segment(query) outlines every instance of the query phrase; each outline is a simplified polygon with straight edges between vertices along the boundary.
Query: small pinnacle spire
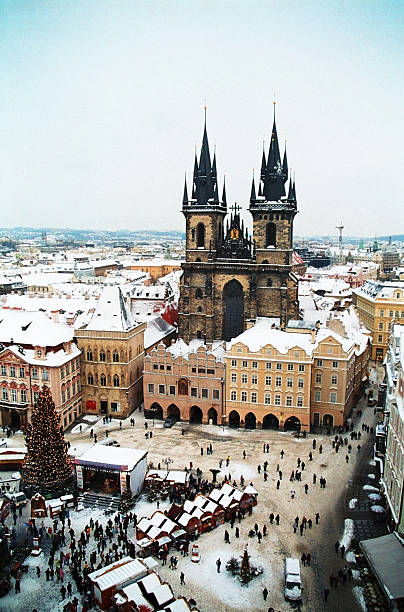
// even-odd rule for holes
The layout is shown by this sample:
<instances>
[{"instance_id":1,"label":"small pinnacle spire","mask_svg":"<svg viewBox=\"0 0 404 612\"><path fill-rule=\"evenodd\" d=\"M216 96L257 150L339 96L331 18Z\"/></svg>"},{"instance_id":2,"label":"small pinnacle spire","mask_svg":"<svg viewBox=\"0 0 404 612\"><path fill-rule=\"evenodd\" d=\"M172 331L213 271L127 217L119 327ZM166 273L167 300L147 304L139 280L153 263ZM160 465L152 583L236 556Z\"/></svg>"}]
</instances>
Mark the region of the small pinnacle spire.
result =
<instances>
[{"instance_id":1,"label":"small pinnacle spire","mask_svg":"<svg viewBox=\"0 0 404 612\"><path fill-rule=\"evenodd\" d=\"M256 200L256 196L255 181L254 177L253 175L252 183L250 199L250 202L252 202Z\"/></svg>"},{"instance_id":2,"label":"small pinnacle spire","mask_svg":"<svg viewBox=\"0 0 404 612\"><path fill-rule=\"evenodd\" d=\"M183 205L188 205L188 194L187 189L186 172L185 174L184 190L183 199Z\"/></svg>"},{"instance_id":3,"label":"small pinnacle spire","mask_svg":"<svg viewBox=\"0 0 404 612\"><path fill-rule=\"evenodd\" d=\"M225 177L224 175L223 184L222 201L223 204L226 208L227 206L226 187L225 182Z\"/></svg>"}]
</instances>

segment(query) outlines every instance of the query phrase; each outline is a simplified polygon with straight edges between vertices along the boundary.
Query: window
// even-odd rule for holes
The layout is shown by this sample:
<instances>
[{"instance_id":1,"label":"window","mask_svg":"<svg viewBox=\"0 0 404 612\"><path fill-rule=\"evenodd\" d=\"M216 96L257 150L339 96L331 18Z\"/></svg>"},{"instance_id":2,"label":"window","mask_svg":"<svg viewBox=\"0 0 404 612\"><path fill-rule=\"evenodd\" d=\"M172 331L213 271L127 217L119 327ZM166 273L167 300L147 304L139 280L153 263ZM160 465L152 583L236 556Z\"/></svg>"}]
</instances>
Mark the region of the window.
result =
<instances>
[{"instance_id":1,"label":"window","mask_svg":"<svg viewBox=\"0 0 404 612\"><path fill-rule=\"evenodd\" d=\"M197 394L197 388L195 387L191 387L191 397L195 397L199 396Z\"/></svg>"},{"instance_id":2,"label":"window","mask_svg":"<svg viewBox=\"0 0 404 612\"><path fill-rule=\"evenodd\" d=\"M16 403L17 401L17 390L13 388L11 390L11 401Z\"/></svg>"},{"instance_id":3,"label":"window","mask_svg":"<svg viewBox=\"0 0 404 612\"><path fill-rule=\"evenodd\" d=\"M292 405L292 396L287 396L286 399L286 405L287 407L291 407Z\"/></svg>"},{"instance_id":4,"label":"window","mask_svg":"<svg viewBox=\"0 0 404 612\"><path fill-rule=\"evenodd\" d=\"M333 361L332 363L332 367L334 368L338 368L338 361Z\"/></svg>"},{"instance_id":5,"label":"window","mask_svg":"<svg viewBox=\"0 0 404 612\"><path fill-rule=\"evenodd\" d=\"M100 363L101 362L105 362L106 358L104 350L101 350L99 356Z\"/></svg>"},{"instance_id":6,"label":"window","mask_svg":"<svg viewBox=\"0 0 404 612\"><path fill-rule=\"evenodd\" d=\"M277 363L276 365L276 369L280 371L281 369L282 371L282 363Z\"/></svg>"},{"instance_id":7,"label":"window","mask_svg":"<svg viewBox=\"0 0 404 612\"><path fill-rule=\"evenodd\" d=\"M390 310L389 315L390 318L394 317L393 316L393 312L394 311Z\"/></svg>"},{"instance_id":8,"label":"window","mask_svg":"<svg viewBox=\"0 0 404 612\"><path fill-rule=\"evenodd\" d=\"M15 377L16 375L16 369L14 365L11 365L10 368L10 375L11 377Z\"/></svg>"},{"instance_id":9,"label":"window","mask_svg":"<svg viewBox=\"0 0 404 612\"><path fill-rule=\"evenodd\" d=\"M72 384L72 395L74 396L76 393L76 384L74 381Z\"/></svg>"},{"instance_id":10,"label":"window","mask_svg":"<svg viewBox=\"0 0 404 612\"><path fill-rule=\"evenodd\" d=\"M205 399L208 399L208 389L206 388L202 388L201 393L201 397Z\"/></svg>"},{"instance_id":11,"label":"window","mask_svg":"<svg viewBox=\"0 0 404 612\"><path fill-rule=\"evenodd\" d=\"M120 412L120 403L118 402L111 402L110 404L111 412Z\"/></svg>"},{"instance_id":12,"label":"window","mask_svg":"<svg viewBox=\"0 0 404 612\"><path fill-rule=\"evenodd\" d=\"M243 373L241 376L241 380L242 384L247 384L248 382L248 375Z\"/></svg>"},{"instance_id":13,"label":"window","mask_svg":"<svg viewBox=\"0 0 404 612\"><path fill-rule=\"evenodd\" d=\"M153 370L158 370L158 364L153 364Z\"/></svg>"},{"instance_id":14,"label":"window","mask_svg":"<svg viewBox=\"0 0 404 612\"><path fill-rule=\"evenodd\" d=\"M280 406L281 404L281 396L279 395L275 395L275 404L276 406Z\"/></svg>"},{"instance_id":15,"label":"window","mask_svg":"<svg viewBox=\"0 0 404 612\"><path fill-rule=\"evenodd\" d=\"M241 401L243 402L247 402L247 393L246 391L242 391L241 394Z\"/></svg>"},{"instance_id":16,"label":"window","mask_svg":"<svg viewBox=\"0 0 404 612\"><path fill-rule=\"evenodd\" d=\"M237 365L237 361L236 359L232 359L231 362L231 367L236 367Z\"/></svg>"},{"instance_id":17,"label":"window","mask_svg":"<svg viewBox=\"0 0 404 612\"><path fill-rule=\"evenodd\" d=\"M258 369L258 362L256 361L252 361L252 368L254 369Z\"/></svg>"},{"instance_id":18,"label":"window","mask_svg":"<svg viewBox=\"0 0 404 612\"><path fill-rule=\"evenodd\" d=\"M26 390L21 390L20 395L20 399L21 403L26 403L27 401L27 397Z\"/></svg>"},{"instance_id":19,"label":"window","mask_svg":"<svg viewBox=\"0 0 404 612\"><path fill-rule=\"evenodd\" d=\"M67 399L70 399L71 395L71 391L70 384L67 388Z\"/></svg>"},{"instance_id":20,"label":"window","mask_svg":"<svg viewBox=\"0 0 404 612\"><path fill-rule=\"evenodd\" d=\"M316 373L315 378L315 382L317 383L321 383L322 381L322 374L320 373Z\"/></svg>"},{"instance_id":21,"label":"window","mask_svg":"<svg viewBox=\"0 0 404 612\"><path fill-rule=\"evenodd\" d=\"M258 384L258 378L257 374L252 374L251 380L252 384Z\"/></svg>"},{"instance_id":22,"label":"window","mask_svg":"<svg viewBox=\"0 0 404 612\"><path fill-rule=\"evenodd\" d=\"M294 369L294 364L290 363L288 363L287 368L288 371L293 371Z\"/></svg>"},{"instance_id":23,"label":"window","mask_svg":"<svg viewBox=\"0 0 404 612\"><path fill-rule=\"evenodd\" d=\"M66 373L66 375L69 375L70 373L70 365L68 362L65 367Z\"/></svg>"},{"instance_id":24,"label":"window","mask_svg":"<svg viewBox=\"0 0 404 612\"><path fill-rule=\"evenodd\" d=\"M384 327L383 322L380 322L379 325L379 330L382 331Z\"/></svg>"},{"instance_id":25,"label":"window","mask_svg":"<svg viewBox=\"0 0 404 612\"><path fill-rule=\"evenodd\" d=\"M318 367L322 367L323 365L323 361L322 359L318 359L317 361L317 365Z\"/></svg>"},{"instance_id":26,"label":"window","mask_svg":"<svg viewBox=\"0 0 404 612\"><path fill-rule=\"evenodd\" d=\"M231 374L231 381L232 383L236 383L237 381L237 374L233 372Z\"/></svg>"},{"instance_id":27,"label":"window","mask_svg":"<svg viewBox=\"0 0 404 612\"><path fill-rule=\"evenodd\" d=\"M332 375L331 380L332 385L337 385L338 381L338 379L337 375Z\"/></svg>"},{"instance_id":28,"label":"window","mask_svg":"<svg viewBox=\"0 0 404 612\"><path fill-rule=\"evenodd\" d=\"M119 362L119 354L117 350L115 349L113 352L113 362Z\"/></svg>"},{"instance_id":29,"label":"window","mask_svg":"<svg viewBox=\"0 0 404 612\"><path fill-rule=\"evenodd\" d=\"M113 386L115 387L119 387L119 376L115 374L113 378Z\"/></svg>"},{"instance_id":30,"label":"window","mask_svg":"<svg viewBox=\"0 0 404 612\"><path fill-rule=\"evenodd\" d=\"M303 407L303 396L298 396L297 399L297 407Z\"/></svg>"},{"instance_id":31,"label":"window","mask_svg":"<svg viewBox=\"0 0 404 612\"><path fill-rule=\"evenodd\" d=\"M266 362L266 368L267 370L271 370L272 368L272 363L270 362Z\"/></svg>"},{"instance_id":32,"label":"window","mask_svg":"<svg viewBox=\"0 0 404 612\"><path fill-rule=\"evenodd\" d=\"M242 366L243 368L247 368L247 360L242 360Z\"/></svg>"},{"instance_id":33,"label":"window","mask_svg":"<svg viewBox=\"0 0 404 612\"><path fill-rule=\"evenodd\" d=\"M219 400L220 396L220 393L218 389L214 389L213 392L213 399L215 400Z\"/></svg>"},{"instance_id":34,"label":"window","mask_svg":"<svg viewBox=\"0 0 404 612\"><path fill-rule=\"evenodd\" d=\"M298 371L300 372L304 372L305 370L305 365L303 364L299 364L299 366Z\"/></svg>"},{"instance_id":35,"label":"window","mask_svg":"<svg viewBox=\"0 0 404 612\"><path fill-rule=\"evenodd\" d=\"M106 378L105 374L101 374L100 378L100 382L101 386L106 386Z\"/></svg>"},{"instance_id":36,"label":"window","mask_svg":"<svg viewBox=\"0 0 404 612\"><path fill-rule=\"evenodd\" d=\"M87 350L87 361L92 361L93 359L93 355L91 350L89 350L91 349Z\"/></svg>"},{"instance_id":37,"label":"window","mask_svg":"<svg viewBox=\"0 0 404 612\"><path fill-rule=\"evenodd\" d=\"M208 367L207 372L207 374L213 375L215 373L214 369L209 369Z\"/></svg>"},{"instance_id":38,"label":"window","mask_svg":"<svg viewBox=\"0 0 404 612\"><path fill-rule=\"evenodd\" d=\"M230 394L230 397L231 401L237 401L237 392L234 390L232 390Z\"/></svg>"},{"instance_id":39,"label":"window","mask_svg":"<svg viewBox=\"0 0 404 612\"><path fill-rule=\"evenodd\" d=\"M321 392L320 390L316 390L315 393L315 400L316 402L320 402L321 400Z\"/></svg>"},{"instance_id":40,"label":"window","mask_svg":"<svg viewBox=\"0 0 404 612\"><path fill-rule=\"evenodd\" d=\"M271 386L272 382L272 377L267 375L266 377L265 375L265 385L267 386Z\"/></svg>"},{"instance_id":41,"label":"window","mask_svg":"<svg viewBox=\"0 0 404 612\"><path fill-rule=\"evenodd\" d=\"M277 376L275 380L275 385L278 387L282 386L282 378Z\"/></svg>"},{"instance_id":42,"label":"window","mask_svg":"<svg viewBox=\"0 0 404 612\"><path fill-rule=\"evenodd\" d=\"M176 390L175 385L170 385L169 388L169 393L170 395L174 395L176 394Z\"/></svg>"},{"instance_id":43,"label":"window","mask_svg":"<svg viewBox=\"0 0 404 612\"><path fill-rule=\"evenodd\" d=\"M62 366L61 371L61 378L64 378L65 376L64 366L63 368Z\"/></svg>"},{"instance_id":44,"label":"window","mask_svg":"<svg viewBox=\"0 0 404 612\"><path fill-rule=\"evenodd\" d=\"M38 369L36 368L32 368L32 378L34 379L38 379Z\"/></svg>"},{"instance_id":45,"label":"window","mask_svg":"<svg viewBox=\"0 0 404 612\"><path fill-rule=\"evenodd\" d=\"M378 342L383 342L383 337L384 336L380 335L378 337Z\"/></svg>"},{"instance_id":46,"label":"window","mask_svg":"<svg viewBox=\"0 0 404 612\"><path fill-rule=\"evenodd\" d=\"M270 405L271 403L271 395L269 393L265 393L264 396L264 402L266 405Z\"/></svg>"},{"instance_id":47,"label":"window","mask_svg":"<svg viewBox=\"0 0 404 612\"><path fill-rule=\"evenodd\" d=\"M165 385L163 384L159 384L158 387L158 393L161 394L165 394Z\"/></svg>"},{"instance_id":48,"label":"window","mask_svg":"<svg viewBox=\"0 0 404 612\"><path fill-rule=\"evenodd\" d=\"M49 374L48 370L44 369L42 372L42 380L44 381L48 381L49 379Z\"/></svg>"},{"instance_id":49,"label":"window","mask_svg":"<svg viewBox=\"0 0 404 612\"><path fill-rule=\"evenodd\" d=\"M395 317L398 318L399 316L399 311L395 311Z\"/></svg>"},{"instance_id":50,"label":"window","mask_svg":"<svg viewBox=\"0 0 404 612\"><path fill-rule=\"evenodd\" d=\"M337 394L335 392L331 392L330 395L330 402L332 403L336 403L337 399Z\"/></svg>"},{"instance_id":51,"label":"window","mask_svg":"<svg viewBox=\"0 0 404 612\"><path fill-rule=\"evenodd\" d=\"M6 376L7 374L7 369L5 365L3 363L1 366L1 374L2 376Z\"/></svg>"},{"instance_id":52,"label":"window","mask_svg":"<svg viewBox=\"0 0 404 612\"><path fill-rule=\"evenodd\" d=\"M94 383L94 379L92 374L90 372L87 377L87 381L88 385L93 385Z\"/></svg>"},{"instance_id":53,"label":"window","mask_svg":"<svg viewBox=\"0 0 404 612\"><path fill-rule=\"evenodd\" d=\"M292 377L288 377L287 380L287 387L292 388L293 386L293 379Z\"/></svg>"},{"instance_id":54,"label":"window","mask_svg":"<svg viewBox=\"0 0 404 612\"><path fill-rule=\"evenodd\" d=\"M300 378L298 380L298 388L304 388L304 379Z\"/></svg>"},{"instance_id":55,"label":"window","mask_svg":"<svg viewBox=\"0 0 404 612\"><path fill-rule=\"evenodd\" d=\"M195 298L198 299L202 299L203 297L203 293L201 288L197 288L195 291Z\"/></svg>"},{"instance_id":56,"label":"window","mask_svg":"<svg viewBox=\"0 0 404 612\"><path fill-rule=\"evenodd\" d=\"M25 378L25 369L24 367L20 367L19 370L19 378Z\"/></svg>"},{"instance_id":57,"label":"window","mask_svg":"<svg viewBox=\"0 0 404 612\"><path fill-rule=\"evenodd\" d=\"M252 392L251 395L251 403L257 403L257 392Z\"/></svg>"},{"instance_id":58,"label":"window","mask_svg":"<svg viewBox=\"0 0 404 612\"><path fill-rule=\"evenodd\" d=\"M2 390L2 398L4 401L8 401L8 391L7 389L3 387Z\"/></svg>"},{"instance_id":59,"label":"window","mask_svg":"<svg viewBox=\"0 0 404 612\"><path fill-rule=\"evenodd\" d=\"M200 374L204 374L206 373L206 369L204 368L198 368L198 373Z\"/></svg>"},{"instance_id":60,"label":"window","mask_svg":"<svg viewBox=\"0 0 404 612\"><path fill-rule=\"evenodd\" d=\"M381 309L380 312L380 316L383 317L384 317L384 309Z\"/></svg>"},{"instance_id":61,"label":"window","mask_svg":"<svg viewBox=\"0 0 404 612\"><path fill-rule=\"evenodd\" d=\"M154 392L154 385L153 383L149 383L148 386L148 393L153 394Z\"/></svg>"},{"instance_id":62,"label":"window","mask_svg":"<svg viewBox=\"0 0 404 612\"><path fill-rule=\"evenodd\" d=\"M36 403L38 399L39 393L38 391L34 391L33 395L33 399L34 403Z\"/></svg>"},{"instance_id":63,"label":"window","mask_svg":"<svg viewBox=\"0 0 404 612\"><path fill-rule=\"evenodd\" d=\"M196 230L197 238L197 248L204 248L205 244L205 227L203 223L198 223Z\"/></svg>"}]
</instances>

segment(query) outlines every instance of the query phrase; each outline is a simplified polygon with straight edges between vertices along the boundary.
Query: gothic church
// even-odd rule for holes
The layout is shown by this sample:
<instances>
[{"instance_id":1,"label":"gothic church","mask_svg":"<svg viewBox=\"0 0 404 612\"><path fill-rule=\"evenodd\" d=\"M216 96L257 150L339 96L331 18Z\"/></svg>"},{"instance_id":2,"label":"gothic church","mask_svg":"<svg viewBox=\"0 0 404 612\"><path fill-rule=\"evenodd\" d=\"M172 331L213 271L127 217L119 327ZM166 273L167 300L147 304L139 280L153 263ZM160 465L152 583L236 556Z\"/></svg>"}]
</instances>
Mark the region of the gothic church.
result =
<instances>
[{"instance_id":1,"label":"gothic church","mask_svg":"<svg viewBox=\"0 0 404 612\"><path fill-rule=\"evenodd\" d=\"M212 160L210 155L206 125L206 117L199 163L195 154L191 199L185 180L182 210L186 220L186 261L182 264L183 272L180 291L178 336L187 342L194 338L200 338L207 342L218 340L229 340L246 330L248 322L254 322L259 316L279 318L281 328L285 326L289 319L298 319L297 278L292 270L293 238L293 222L297 211L295 183L289 176L286 149L281 160L275 119L275 115L268 155L263 150L258 193L253 178L249 210L253 220L253 235L249 237L248 230L240 219L240 208L236 205L231 208L230 216L226 218L228 211L224 181L221 199L219 193L215 152ZM289 178L287 198L285 187Z\"/></svg>"}]
</instances>

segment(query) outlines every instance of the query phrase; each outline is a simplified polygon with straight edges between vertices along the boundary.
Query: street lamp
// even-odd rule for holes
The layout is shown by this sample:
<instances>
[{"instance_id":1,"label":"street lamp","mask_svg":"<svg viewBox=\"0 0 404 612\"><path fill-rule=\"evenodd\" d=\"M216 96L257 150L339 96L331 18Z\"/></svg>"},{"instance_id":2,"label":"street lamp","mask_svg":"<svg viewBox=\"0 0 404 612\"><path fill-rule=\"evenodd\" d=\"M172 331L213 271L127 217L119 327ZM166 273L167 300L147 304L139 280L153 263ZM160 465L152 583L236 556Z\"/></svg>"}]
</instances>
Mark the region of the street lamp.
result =
<instances>
[{"instance_id":1,"label":"street lamp","mask_svg":"<svg viewBox=\"0 0 404 612\"><path fill-rule=\"evenodd\" d=\"M151 406L149 409L149 413L151 413L153 422L153 429L154 427L154 423L155 415L157 412L157 408L155 406Z\"/></svg>"},{"instance_id":2,"label":"street lamp","mask_svg":"<svg viewBox=\"0 0 404 612\"><path fill-rule=\"evenodd\" d=\"M167 473L168 476L169 469L169 465L173 463L173 460L169 457L163 459L163 463L167 464L166 465Z\"/></svg>"}]
</instances>

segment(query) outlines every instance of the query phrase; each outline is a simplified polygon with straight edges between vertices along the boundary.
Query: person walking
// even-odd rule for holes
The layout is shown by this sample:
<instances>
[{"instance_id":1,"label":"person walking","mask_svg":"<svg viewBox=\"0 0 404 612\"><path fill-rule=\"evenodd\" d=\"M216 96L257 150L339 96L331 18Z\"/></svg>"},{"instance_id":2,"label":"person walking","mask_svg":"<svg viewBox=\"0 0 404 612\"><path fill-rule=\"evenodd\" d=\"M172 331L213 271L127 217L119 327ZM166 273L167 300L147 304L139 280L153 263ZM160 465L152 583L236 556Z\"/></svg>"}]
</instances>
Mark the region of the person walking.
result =
<instances>
[{"instance_id":1,"label":"person walking","mask_svg":"<svg viewBox=\"0 0 404 612\"><path fill-rule=\"evenodd\" d=\"M280 453L282 460L285 454L283 448Z\"/></svg>"},{"instance_id":2,"label":"person walking","mask_svg":"<svg viewBox=\"0 0 404 612\"><path fill-rule=\"evenodd\" d=\"M304 485L305 493L307 496L308 492L309 487L307 483Z\"/></svg>"},{"instance_id":3,"label":"person walking","mask_svg":"<svg viewBox=\"0 0 404 612\"><path fill-rule=\"evenodd\" d=\"M221 561L219 557L216 561L217 571L217 573L220 573L221 563Z\"/></svg>"},{"instance_id":4,"label":"person walking","mask_svg":"<svg viewBox=\"0 0 404 612\"><path fill-rule=\"evenodd\" d=\"M341 556L341 558L343 558L345 553L345 547L343 544L340 548Z\"/></svg>"},{"instance_id":5,"label":"person walking","mask_svg":"<svg viewBox=\"0 0 404 612\"><path fill-rule=\"evenodd\" d=\"M181 572L180 575L180 585L185 585L185 577L184 572Z\"/></svg>"},{"instance_id":6,"label":"person walking","mask_svg":"<svg viewBox=\"0 0 404 612\"><path fill-rule=\"evenodd\" d=\"M338 553L339 549L339 542L337 541L334 546L335 550L335 553Z\"/></svg>"},{"instance_id":7,"label":"person walking","mask_svg":"<svg viewBox=\"0 0 404 612\"><path fill-rule=\"evenodd\" d=\"M324 600L326 603L330 592L328 588L326 587L323 592L324 594Z\"/></svg>"},{"instance_id":8,"label":"person walking","mask_svg":"<svg viewBox=\"0 0 404 612\"><path fill-rule=\"evenodd\" d=\"M280 481L278 478L276 486L277 490L279 490L280 486Z\"/></svg>"},{"instance_id":9,"label":"person walking","mask_svg":"<svg viewBox=\"0 0 404 612\"><path fill-rule=\"evenodd\" d=\"M64 600L66 595L66 588L63 583L60 589L60 592L62 596L63 601Z\"/></svg>"},{"instance_id":10,"label":"person walking","mask_svg":"<svg viewBox=\"0 0 404 612\"><path fill-rule=\"evenodd\" d=\"M229 533L226 529L224 535L224 542L230 544L230 540Z\"/></svg>"},{"instance_id":11,"label":"person walking","mask_svg":"<svg viewBox=\"0 0 404 612\"><path fill-rule=\"evenodd\" d=\"M278 513L275 518L276 524L279 525L280 521L280 517Z\"/></svg>"},{"instance_id":12,"label":"person walking","mask_svg":"<svg viewBox=\"0 0 404 612\"><path fill-rule=\"evenodd\" d=\"M265 586L263 590L263 592L262 590L264 600L266 601L268 594L268 590Z\"/></svg>"}]
</instances>

